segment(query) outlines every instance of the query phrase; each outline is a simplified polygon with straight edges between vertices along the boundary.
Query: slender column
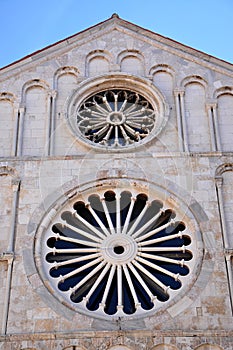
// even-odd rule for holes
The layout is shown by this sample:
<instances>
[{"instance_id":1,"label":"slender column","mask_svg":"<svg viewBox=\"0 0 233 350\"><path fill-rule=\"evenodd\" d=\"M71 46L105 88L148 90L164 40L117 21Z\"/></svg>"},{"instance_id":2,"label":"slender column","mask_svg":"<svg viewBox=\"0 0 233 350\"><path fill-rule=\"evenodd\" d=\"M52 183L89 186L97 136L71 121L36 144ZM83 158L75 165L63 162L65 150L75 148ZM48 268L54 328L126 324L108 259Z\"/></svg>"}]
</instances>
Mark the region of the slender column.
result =
<instances>
[{"instance_id":1,"label":"slender column","mask_svg":"<svg viewBox=\"0 0 233 350\"><path fill-rule=\"evenodd\" d=\"M55 112L57 91L53 90L49 92L50 100L50 109L49 114L50 116L49 121L50 121L48 129L48 155L54 155L54 143L55 139L54 135L55 131Z\"/></svg>"},{"instance_id":2,"label":"slender column","mask_svg":"<svg viewBox=\"0 0 233 350\"><path fill-rule=\"evenodd\" d=\"M217 151L221 151L221 142L219 128L218 120L217 115L217 103L214 103L212 107L213 109L213 118L215 133L216 141L216 145Z\"/></svg>"},{"instance_id":3,"label":"slender column","mask_svg":"<svg viewBox=\"0 0 233 350\"><path fill-rule=\"evenodd\" d=\"M216 144L215 127L213 117L213 104L211 103L207 103L206 106L207 111L208 115L209 123L210 134L211 142L211 147L212 151L216 151L217 149Z\"/></svg>"},{"instance_id":4,"label":"slender column","mask_svg":"<svg viewBox=\"0 0 233 350\"><path fill-rule=\"evenodd\" d=\"M225 250L226 267L227 271L229 287L230 300L231 304L232 314L233 316L233 272L232 263L233 249L229 249L229 243L226 224L226 220L224 211L223 200L223 192L222 190L223 178L219 176L219 177L215 178L216 184L218 201L219 207L221 224L222 228L223 238Z\"/></svg>"},{"instance_id":5,"label":"slender column","mask_svg":"<svg viewBox=\"0 0 233 350\"><path fill-rule=\"evenodd\" d=\"M11 253L14 252L15 231L16 222L17 208L18 202L18 198L20 186L20 182L18 179L14 179L12 180L13 194L12 204L11 217L10 236L9 239L8 247L7 251Z\"/></svg>"},{"instance_id":6,"label":"slender column","mask_svg":"<svg viewBox=\"0 0 233 350\"><path fill-rule=\"evenodd\" d=\"M20 182L17 178L12 180L13 193L12 206L11 215L11 219L10 234L8 246L7 253L4 254L3 259L7 260L8 264L5 295L4 300L4 306L2 318L2 334L6 334L7 330L7 324L9 312L10 301L11 285L13 268L14 254L15 232L16 221L18 201L18 198L20 186Z\"/></svg>"},{"instance_id":7,"label":"slender column","mask_svg":"<svg viewBox=\"0 0 233 350\"><path fill-rule=\"evenodd\" d=\"M51 99L52 99L51 95L51 91L48 91L47 96L48 109L47 113L46 124L46 132L45 149L45 155L48 156L50 152L50 144L51 126L51 122L52 104Z\"/></svg>"},{"instance_id":8,"label":"slender column","mask_svg":"<svg viewBox=\"0 0 233 350\"><path fill-rule=\"evenodd\" d=\"M175 100L176 108L177 120L178 134L179 148L180 152L184 152L184 145L183 134L183 130L181 116L180 96L180 92L177 88L175 91L174 89Z\"/></svg>"},{"instance_id":9,"label":"slender column","mask_svg":"<svg viewBox=\"0 0 233 350\"><path fill-rule=\"evenodd\" d=\"M233 275L232 260L233 252L230 252L226 251L226 263L228 275L229 285L230 297L232 312L233 315Z\"/></svg>"},{"instance_id":10,"label":"slender column","mask_svg":"<svg viewBox=\"0 0 233 350\"><path fill-rule=\"evenodd\" d=\"M18 126L17 149L16 155L19 156L23 155L22 154L23 142L23 136L24 122L24 118L26 109L25 106L21 106L19 109L19 122Z\"/></svg>"},{"instance_id":11,"label":"slender column","mask_svg":"<svg viewBox=\"0 0 233 350\"><path fill-rule=\"evenodd\" d=\"M181 116L183 132L184 148L185 152L189 152L188 145L188 141L187 130L185 114L184 96L184 91L180 91L179 95L180 95Z\"/></svg>"},{"instance_id":12,"label":"slender column","mask_svg":"<svg viewBox=\"0 0 233 350\"><path fill-rule=\"evenodd\" d=\"M11 215L11 219L10 234L8 247L7 252L5 255L7 262L8 260L7 274L6 287L5 294L3 311L2 320L2 334L6 334L7 328L7 323L9 312L10 303L11 285L12 275L14 256L15 233L15 227L17 211L18 202L18 198L20 185L20 181L17 179L13 179L12 181L13 193L12 206Z\"/></svg>"},{"instance_id":13,"label":"slender column","mask_svg":"<svg viewBox=\"0 0 233 350\"><path fill-rule=\"evenodd\" d=\"M14 257L13 254L5 254L1 260L6 260L8 264L7 271L6 286L4 300L4 304L2 318L2 325L1 332L4 336L6 334L7 328L8 315L9 311L10 297L11 283L12 277L13 261Z\"/></svg>"},{"instance_id":14,"label":"slender column","mask_svg":"<svg viewBox=\"0 0 233 350\"><path fill-rule=\"evenodd\" d=\"M223 181L222 177L217 177L215 178L217 193L218 200L220 215L220 217L222 229L224 244L225 248L229 248L229 244L227 232L225 215L223 202L223 198L222 187Z\"/></svg>"},{"instance_id":15,"label":"slender column","mask_svg":"<svg viewBox=\"0 0 233 350\"><path fill-rule=\"evenodd\" d=\"M14 108L14 124L13 133L14 131L12 145L11 156L16 156L17 150L17 142L18 136L19 120L19 108Z\"/></svg>"}]
</instances>

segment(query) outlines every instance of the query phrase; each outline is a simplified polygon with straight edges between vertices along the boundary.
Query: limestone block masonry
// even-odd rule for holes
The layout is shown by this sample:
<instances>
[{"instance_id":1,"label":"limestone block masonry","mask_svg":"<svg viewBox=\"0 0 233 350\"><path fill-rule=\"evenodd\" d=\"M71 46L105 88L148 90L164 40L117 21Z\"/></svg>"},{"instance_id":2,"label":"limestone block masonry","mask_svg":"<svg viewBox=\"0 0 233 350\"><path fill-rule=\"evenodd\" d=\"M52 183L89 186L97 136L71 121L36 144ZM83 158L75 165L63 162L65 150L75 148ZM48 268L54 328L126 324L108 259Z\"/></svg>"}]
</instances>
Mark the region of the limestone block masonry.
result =
<instances>
[{"instance_id":1,"label":"limestone block masonry","mask_svg":"<svg viewBox=\"0 0 233 350\"><path fill-rule=\"evenodd\" d=\"M232 350L233 346L233 122L233 65L128 22L115 14L107 20L0 69L0 220L2 228L0 232L0 350L6 350L214 350Z\"/></svg>"}]
</instances>

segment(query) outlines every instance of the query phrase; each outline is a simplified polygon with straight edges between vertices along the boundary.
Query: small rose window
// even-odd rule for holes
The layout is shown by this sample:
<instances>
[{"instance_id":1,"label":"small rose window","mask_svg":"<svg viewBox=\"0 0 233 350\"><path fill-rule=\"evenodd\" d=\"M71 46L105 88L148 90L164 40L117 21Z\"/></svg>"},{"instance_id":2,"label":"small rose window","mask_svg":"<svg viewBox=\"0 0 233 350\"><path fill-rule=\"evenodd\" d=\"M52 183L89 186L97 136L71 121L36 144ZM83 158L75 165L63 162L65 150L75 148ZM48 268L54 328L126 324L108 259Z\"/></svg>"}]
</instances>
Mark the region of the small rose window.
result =
<instances>
[{"instance_id":1,"label":"small rose window","mask_svg":"<svg viewBox=\"0 0 233 350\"><path fill-rule=\"evenodd\" d=\"M141 95L135 92L124 90L106 90L93 95L86 99L80 106L77 116L77 126L83 136L88 140L96 144L113 148L118 148L134 144L139 142L148 136L154 128L156 119L156 112L148 101Z\"/></svg>"}]
</instances>

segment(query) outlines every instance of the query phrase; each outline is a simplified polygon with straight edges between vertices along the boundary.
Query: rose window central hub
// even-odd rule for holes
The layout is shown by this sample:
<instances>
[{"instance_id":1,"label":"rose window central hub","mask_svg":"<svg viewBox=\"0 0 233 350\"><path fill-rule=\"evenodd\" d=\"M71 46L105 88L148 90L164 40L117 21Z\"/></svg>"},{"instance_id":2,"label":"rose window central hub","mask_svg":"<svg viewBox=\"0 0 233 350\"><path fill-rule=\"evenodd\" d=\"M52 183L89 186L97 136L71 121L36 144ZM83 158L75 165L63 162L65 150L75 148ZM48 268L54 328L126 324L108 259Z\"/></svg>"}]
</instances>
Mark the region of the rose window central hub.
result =
<instances>
[{"instance_id":1,"label":"rose window central hub","mask_svg":"<svg viewBox=\"0 0 233 350\"><path fill-rule=\"evenodd\" d=\"M113 112L111 113L110 113L107 119L107 120L111 125L115 125L115 126L123 124L125 122L125 118L123 114L124 113L118 112Z\"/></svg>"}]
</instances>

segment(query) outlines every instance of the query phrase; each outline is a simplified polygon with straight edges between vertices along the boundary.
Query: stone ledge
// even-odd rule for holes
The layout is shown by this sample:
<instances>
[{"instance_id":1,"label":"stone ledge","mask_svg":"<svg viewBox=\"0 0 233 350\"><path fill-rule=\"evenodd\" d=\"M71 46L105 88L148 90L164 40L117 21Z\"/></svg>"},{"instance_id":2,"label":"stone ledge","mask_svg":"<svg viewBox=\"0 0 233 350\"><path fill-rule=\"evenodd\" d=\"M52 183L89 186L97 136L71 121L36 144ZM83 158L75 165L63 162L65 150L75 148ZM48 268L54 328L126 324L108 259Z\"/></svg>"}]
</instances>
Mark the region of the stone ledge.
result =
<instances>
[{"instance_id":1,"label":"stone ledge","mask_svg":"<svg viewBox=\"0 0 233 350\"><path fill-rule=\"evenodd\" d=\"M33 341L41 340L78 339L82 339L86 337L91 338L101 338L119 336L132 336L136 338L157 337L173 337L177 338L184 337L190 338L197 337L205 337L222 338L226 338L233 337L233 330L228 331L224 330L208 330L204 331L200 330L193 330L189 332L180 330L155 331L149 330L130 330L106 331L80 330L79 332L75 331L76 332L62 333L63 332L55 333L29 333L2 335L0 335L0 342L22 341L25 340L35 340Z\"/></svg>"}]
</instances>

